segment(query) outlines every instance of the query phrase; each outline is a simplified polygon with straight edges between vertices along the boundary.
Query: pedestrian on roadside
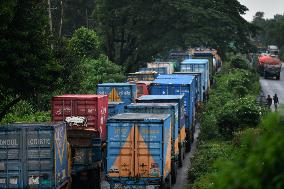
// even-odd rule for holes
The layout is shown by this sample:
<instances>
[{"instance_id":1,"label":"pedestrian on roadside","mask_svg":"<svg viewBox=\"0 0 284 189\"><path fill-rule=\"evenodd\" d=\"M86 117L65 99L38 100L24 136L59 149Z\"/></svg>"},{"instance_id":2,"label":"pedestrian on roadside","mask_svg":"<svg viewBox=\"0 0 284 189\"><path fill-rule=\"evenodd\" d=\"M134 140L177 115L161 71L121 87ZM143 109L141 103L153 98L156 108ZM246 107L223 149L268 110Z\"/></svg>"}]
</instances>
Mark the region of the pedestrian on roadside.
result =
<instances>
[{"instance_id":1,"label":"pedestrian on roadside","mask_svg":"<svg viewBox=\"0 0 284 189\"><path fill-rule=\"evenodd\" d=\"M277 104L279 104L279 102L277 94L276 93L273 97L274 107L275 105L275 111L277 111Z\"/></svg>"},{"instance_id":2,"label":"pedestrian on roadside","mask_svg":"<svg viewBox=\"0 0 284 189\"><path fill-rule=\"evenodd\" d=\"M269 94L266 99L268 107L271 108L272 103L272 99Z\"/></svg>"}]
</instances>

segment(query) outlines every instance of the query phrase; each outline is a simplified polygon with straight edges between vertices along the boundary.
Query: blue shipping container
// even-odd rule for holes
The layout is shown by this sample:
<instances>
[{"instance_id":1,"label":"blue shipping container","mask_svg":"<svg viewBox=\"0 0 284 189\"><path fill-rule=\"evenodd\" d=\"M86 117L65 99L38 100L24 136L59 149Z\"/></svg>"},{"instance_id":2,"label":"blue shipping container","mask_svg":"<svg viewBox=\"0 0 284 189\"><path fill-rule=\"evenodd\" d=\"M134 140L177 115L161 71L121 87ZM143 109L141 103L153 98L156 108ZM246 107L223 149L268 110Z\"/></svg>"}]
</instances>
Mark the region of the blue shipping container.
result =
<instances>
[{"instance_id":1,"label":"blue shipping container","mask_svg":"<svg viewBox=\"0 0 284 189\"><path fill-rule=\"evenodd\" d=\"M201 80L202 72L175 72L172 74L183 75L194 75L196 77L196 81L197 95L197 101L202 102L203 100L203 98L204 94L203 96L204 91L202 87L202 82Z\"/></svg>"},{"instance_id":2,"label":"blue shipping container","mask_svg":"<svg viewBox=\"0 0 284 189\"><path fill-rule=\"evenodd\" d=\"M209 73L209 61L206 59L186 59L188 60L184 60L181 64L181 72L202 72L202 77L201 75L202 81L202 85L203 83L202 89L203 87L206 93L210 86Z\"/></svg>"},{"instance_id":3,"label":"blue shipping container","mask_svg":"<svg viewBox=\"0 0 284 189\"><path fill-rule=\"evenodd\" d=\"M125 113L123 114L119 114L112 117L108 120L107 129L107 164L106 177L110 184L111 188L138 188L144 189L148 188L159 189L161 184L168 183L171 169L171 120L169 114L157 114Z\"/></svg>"},{"instance_id":4,"label":"blue shipping container","mask_svg":"<svg viewBox=\"0 0 284 189\"><path fill-rule=\"evenodd\" d=\"M125 83L104 83L102 84L98 84L97 94L102 95L108 95L108 101L111 102L123 102L125 106L126 105L135 102L136 96L136 86L135 84Z\"/></svg>"},{"instance_id":5,"label":"blue shipping container","mask_svg":"<svg viewBox=\"0 0 284 189\"><path fill-rule=\"evenodd\" d=\"M157 78L158 79L179 79L183 78L187 79L191 79L195 82L194 87L195 85L195 91L191 94L196 94L192 97L194 97L194 101L196 105L197 104L199 96L197 95L199 94L198 89L198 79L196 75L192 74L170 74L166 75L162 75ZM182 71L181 73L183 73Z\"/></svg>"},{"instance_id":6,"label":"blue shipping container","mask_svg":"<svg viewBox=\"0 0 284 189\"><path fill-rule=\"evenodd\" d=\"M163 114L170 114L171 116L172 136L171 140L172 146L172 155L171 153L172 159L171 166L172 170L171 173L172 179L175 183L176 177L178 164L179 148L179 135L178 114L178 104L176 103L133 103L129 105L125 107L125 109L127 113L142 113Z\"/></svg>"},{"instance_id":7,"label":"blue shipping container","mask_svg":"<svg viewBox=\"0 0 284 189\"><path fill-rule=\"evenodd\" d=\"M137 100L138 103L177 103L178 105L178 116L179 134L178 132L179 138L179 164L181 167L182 161L182 157L184 156L185 152L185 142L186 138L185 123L184 101L184 95L146 95L139 97Z\"/></svg>"},{"instance_id":8,"label":"blue shipping container","mask_svg":"<svg viewBox=\"0 0 284 189\"><path fill-rule=\"evenodd\" d=\"M59 123L57 124L13 124L0 126L0 188L35 188L54 189L59 188L68 183L69 178L68 171L68 159L66 129L66 123Z\"/></svg>"},{"instance_id":9,"label":"blue shipping container","mask_svg":"<svg viewBox=\"0 0 284 189\"><path fill-rule=\"evenodd\" d=\"M186 118L185 127L190 129L193 125L194 124L195 108L195 99L196 93L195 82L194 77L189 77L187 78L181 75L175 75L170 79L157 78L157 79L153 81L150 87L150 93L153 95L184 95L184 105ZM177 76L181 76L178 79ZM166 75L162 76L163 77Z\"/></svg>"},{"instance_id":10,"label":"blue shipping container","mask_svg":"<svg viewBox=\"0 0 284 189\"><path fill-rule=\"evenodd\" d=\"M114 115L119 114L124 112L124 103L122 102L108 102L108 117L110 117Z\"/></svg>"}]
</instances>

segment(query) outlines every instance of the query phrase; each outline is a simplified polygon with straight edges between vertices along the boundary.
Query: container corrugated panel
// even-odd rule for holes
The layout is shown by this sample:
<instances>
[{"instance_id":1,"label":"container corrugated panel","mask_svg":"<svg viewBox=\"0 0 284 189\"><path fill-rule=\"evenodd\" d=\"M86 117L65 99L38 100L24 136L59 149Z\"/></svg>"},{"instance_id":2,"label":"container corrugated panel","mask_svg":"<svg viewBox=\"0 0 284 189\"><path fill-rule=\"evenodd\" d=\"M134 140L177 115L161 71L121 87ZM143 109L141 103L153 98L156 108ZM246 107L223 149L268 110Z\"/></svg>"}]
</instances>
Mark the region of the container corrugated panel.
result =
<instances>
[{"instance_id":1,"label":"container corrugated panel","mask_svg":"<svg viewBox=\"0 0 284 189\"><path fill-rule=\"evenodd\" d=\"M174 72L173 74L189 75L195 75L196 77L197 82L196 83L196 87L198 92L197 97L198 95L198 101L202 102L203 101L204 93L205 92L202 86L202 79L201 81L202 72Z\"/></svg>"},{"instance_id":2,"label":"container corrugated panel","mask_svg":"<svg viewBox=\"0 0 284 189\"><path fill-rule=\"evenodd\" d=\"M108 116L110 117L114 115L119 114L124 112L124 103L122 102L108 102Z\"/></svg>"},{"instance_id":3,"label":"container corrugated panel","mask_svg":"<svg viewBox=\"0 0 284 189\"><path fill-rule=\"evenodd\" d=\"M194 96L191 96L194 98L195 104L198 102L198 97L199 99L198 95L199 91L198 93L198 80L196 75L192 74L170 74L166 75L161 75L156 79L182 79L182 78L194 80L192 81L195 82L191 91L193 92Z\"/></svg>"},{"instance_id":4,"label":"container corrugated panel","mask_svg":"<svg viewBox=\"0 0 284 189\"><path fill-rule=\"evenodd\" d=\"M172 135L172 156L174 157L179 155L179 147L178 149L179 141L178 136L180 131L179 130L179 123L178 118L179 120L178 109L178 103L133 103L125 107L125 112L130 113L143 113L162 114L169 114L171 115Z\"/></svg>"},{"instance_id":5,"label":"container corrugated panel","mask_svg":"<svg viewBox=\"0 0 284 189\"><path fill-rule=\"evenodd\" d=\"M209 52L204 51L206 52L202 51L204 52L200 51L202 52L194 52L193 56L191 57L194 59L207 59L209 62L209 71L210 79L212 78L215 73L216 63L215 61L215 66L213 60L213 56L212 52L208 51Z\"/></svg>"},{"instance_id":6,"label":"container corrugated panel","mask_svg":"<svg viewBox=\"0 0 284 189\"><path fill-rule=\"evenodd\" d=\"M147 68L153 68L166 67L167 69L167 73L165 74L172 74L174 71L175 63L173 62L151 62L147 63Z\"/></svg>"},{"instance_id":7,"label":"container corrugated panel","mask_svg":"<svg viewBox=\"0 0 284 189\"><path fill-rule=\"evenodd\" d=\"M52 189L59 188L68 182L69 178L68 171L67 143L66 130L66 123L59 123L57 124L16 124L0 126L0 188L39 188Z\"/></svg>"},{"instance_id":8,"label":"container corrugated panel","mask_svg":"<svg viewBox=\"0 0 284 189\"><path fill-rule=\"evenodd\" d=\"M195 115L195 93L196 95L195 82L194 77L185 77L182 75L174 75L176 76L169 75L168 77L173 77L171 78L163 79L158 77L151 85L150 90L151 94L156 95L184 95L184 104L186 119L186 128L190 128L193 126ZM166 77L165 74L164 76L160 76L162 77ZM178 79L177 76L181 76Z\"/></svg>"},{"instance_id":9,"label":"container corrugated panel","mask_svg":"<svg viewBox=\"0 0 284 189\"><path fill-rule=\"evenodd\" d=\"M68 142L70 143L72 151L72 174L76 174L80 172L81 171L83 171L96 168L100 166L100 162L102 159L102 150L101 145L102 147L102 141L100 137L100 133L98 131L92 130L84 130L72 129L68 129L67 132L68 138Z\"/></svg>"},{"instance_id":10,"label":"container corrugated panel","mask_svg":"<svg viewBox=\"0 0 284 189\"><path fill-rule=\"evenodd\" d=\"M184 95L146 95L139 97L137 100L138 103L178 103L178 108L179 108L178 112L179 120L178 118L179 124L179 141L181 149L184 145L186 136L185 128L185 124L184 99ZM184 151L180 150L181 153L184 153L182 152Z\"/></svg>"},{"instance_id":11,"label":"container corrugated panel","mask_svg":"<svg viewBox=\"0 0 284 189\"><path fill-rule=\"evenodd\" d=\"M139 68L139 72L144 72L153 71L158 73L159 74L167 74L168 73L167 69L168 71L167 67L160 67L156 68Z\"/></svg>"},{"instance_id":12,"label":"container corrugated panel","mask_svg":"<svg viewBox=\"0 0 284 189\"><path fill-rule=\"evenodd\" d=\"M125 106L126 105L135 102L136 96L136 86L135 84L125 83L104 83L102 84L98 84L97 94L102 95L108 95L108 101L111 102L111 101L118 102L123 102Z\"/></svg>"},{"instance_id":13,"label":"container corrugated panel","mask_svg":"<svg viewBox=\"0 0 284 189\"><path fill-rule=\"evenodd\" d=\"M85 124L79 127L75 126L75 128L82 129L87 129L92 128L99 131L101 135L102 140L105 140L106 136L106 123L108 116L108 97L105 95L63 95L61 96L56 96L52 98L52 121L56 122L68 120L68 119L74 117L72 116L78 117L82 117L79 119L84 119Z\"/></svg>"},{"instance_id":14,"label":"container corrugated panel","mask_svg":"<svg viewBox=\"0 0 284 189\"><path fill-rule=\"evenodd\" d=\"M184 60L181 64L181 72L202 72L202 79L204 90L206 91L208 90L210 86L209 73L209 64L208 60L204 59L186 59L188 60Z\"/></svg>"},{"instance_id":15,"label":"container corrugated panel","mask_svg":"<svg viewBox=\"0 0 284 189\"><path fill-rule=\"evenodd\" d=\"M171 170L171 122L169 114L147 114L126 113L120 114L114 116L108 120L107 159L107 170L106 168L107 177L111 185L111 188L115 188L114 186L118 184L123 188L135 188L140 187L142 188L152 183L154 185L160 185L163 180L168 176Z\"/></svg>"}]
</instances>

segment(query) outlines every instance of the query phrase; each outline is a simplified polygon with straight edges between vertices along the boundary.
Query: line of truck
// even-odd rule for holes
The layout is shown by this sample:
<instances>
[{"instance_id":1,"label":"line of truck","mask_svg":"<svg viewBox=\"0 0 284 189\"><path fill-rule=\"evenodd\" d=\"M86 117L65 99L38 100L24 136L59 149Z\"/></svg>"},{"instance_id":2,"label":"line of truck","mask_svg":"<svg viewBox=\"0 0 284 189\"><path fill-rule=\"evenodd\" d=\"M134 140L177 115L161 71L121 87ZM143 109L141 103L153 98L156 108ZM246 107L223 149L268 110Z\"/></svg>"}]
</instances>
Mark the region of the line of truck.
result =
<instances>
[{"instance_id":1,"label":"line of truck","mask_svg":"<svg viewBox=\"0 0 284 189\"><path fill-rule=\"evenodd\" d=\"M52 97L51 102L52 123L8 124L0 127L0 188L25 188L46 189L73 188L100 189L101 176L104 176L112 189L170 189L172 184L176 182L178 168L184 164L183 160L186 153L190 151L194 137L197 108L208 99L210 86L214 83L214 75L222 65L221 60L216 51L211 49L193 49L182 53L175 52L171 54L171 61L155 62L148 63L146 68L141 68L139 72L129 74L125 83L106 83L98 84L97 94L68 94Z\"/></svg>"}]
</instances>

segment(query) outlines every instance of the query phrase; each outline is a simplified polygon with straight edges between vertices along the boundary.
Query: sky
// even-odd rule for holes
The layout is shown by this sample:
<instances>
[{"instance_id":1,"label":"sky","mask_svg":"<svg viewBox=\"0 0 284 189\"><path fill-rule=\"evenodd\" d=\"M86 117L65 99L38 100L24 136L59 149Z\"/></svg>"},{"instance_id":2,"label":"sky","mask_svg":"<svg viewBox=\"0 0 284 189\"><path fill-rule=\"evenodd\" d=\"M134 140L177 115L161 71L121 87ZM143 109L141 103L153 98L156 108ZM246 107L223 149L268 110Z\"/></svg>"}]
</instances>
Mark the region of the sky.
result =
<instances>
[{"instance_id":1,"label":"sky","mask_svg":"<svg viewBox=\"0 0 284 189\"><path fill-rule=\"evenodd\" d=\"M284 0L238 0L241 4L246 6L249 10L250 11L247 11L246 15L243 15L244 18L249 21L252 21L254 14L259 11L266 13L264 15L265 18L273 18L275 14L284 14Z\"/></svg>"}]
</instances>

